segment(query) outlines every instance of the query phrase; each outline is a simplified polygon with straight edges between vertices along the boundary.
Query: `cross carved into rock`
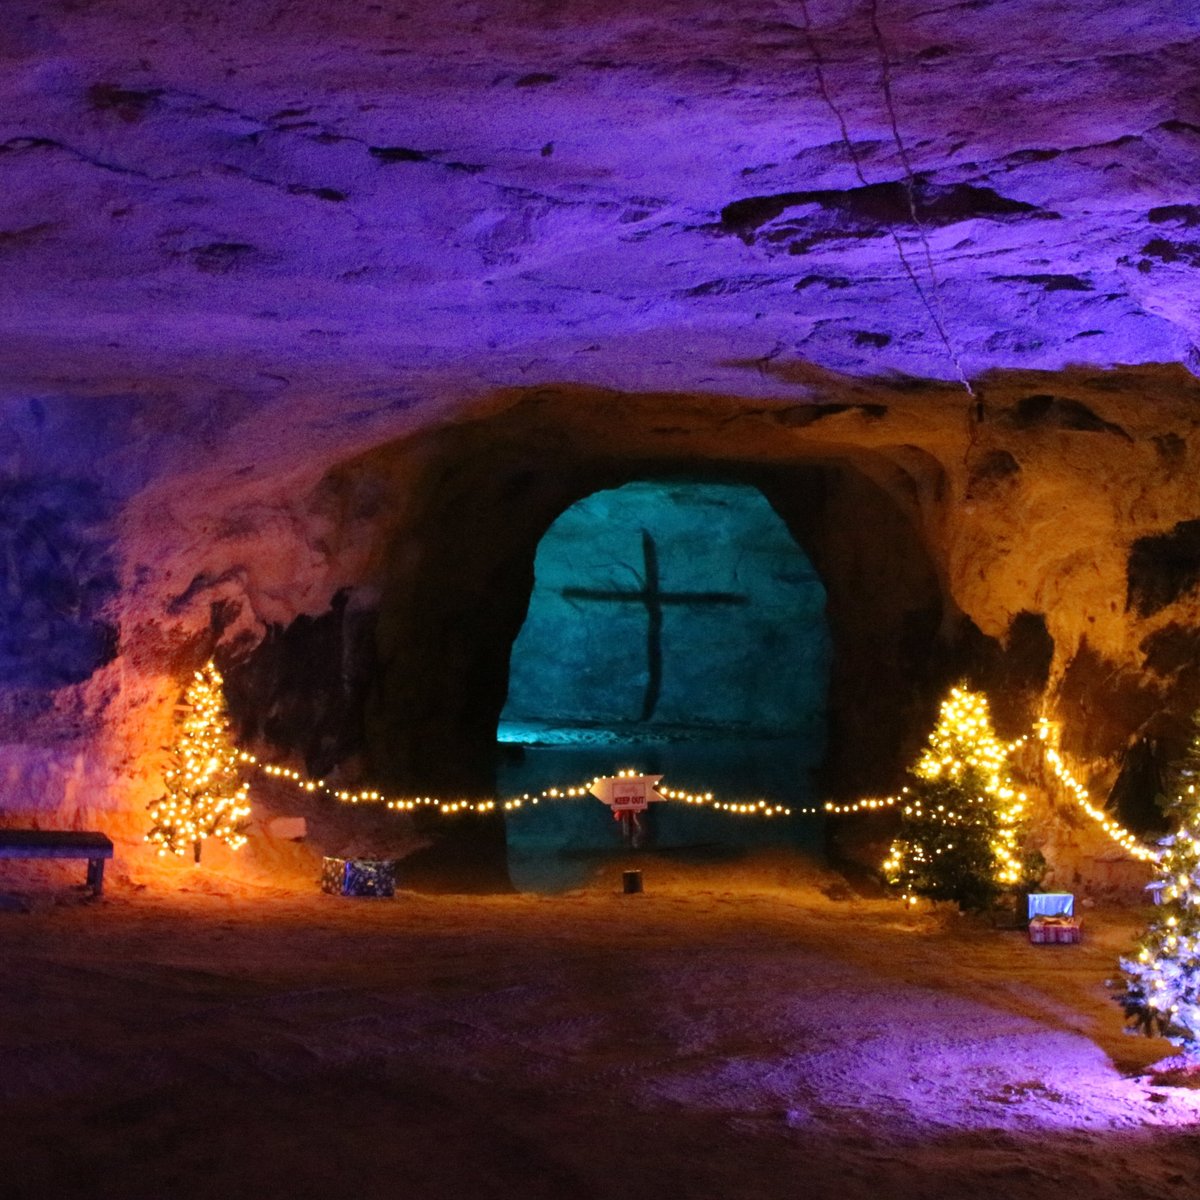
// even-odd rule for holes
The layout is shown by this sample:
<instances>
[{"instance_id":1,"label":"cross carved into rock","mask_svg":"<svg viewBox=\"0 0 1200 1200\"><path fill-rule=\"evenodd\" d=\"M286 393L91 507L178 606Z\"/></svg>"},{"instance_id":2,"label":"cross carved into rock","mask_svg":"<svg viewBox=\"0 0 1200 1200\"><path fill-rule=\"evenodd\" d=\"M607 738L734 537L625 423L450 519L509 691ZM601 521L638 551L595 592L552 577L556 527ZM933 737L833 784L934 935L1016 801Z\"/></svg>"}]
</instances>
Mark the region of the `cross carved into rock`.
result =
<instances>
[{"instance_id":1,"label":"cross carved into rock","mask_svg":"<svg viewBox=\"0 0 1200 1200\"><path fill-rule=\"evenodd\" d=\"M748 597L740 594L716 591L702 592L666 592L661 589L657 546L651 533L643 528L641 535L645 572L642 586L639 590L626 591L569 587L562 590L565 599L613 603L637 603L645 606L648 617L647 642L647 683L642 712L638 721L645 722L652 718L661 695L663 658L662 645L663 610L665 606L729 605L736 606L749 604Z\"/></svg>"}]
</instances>

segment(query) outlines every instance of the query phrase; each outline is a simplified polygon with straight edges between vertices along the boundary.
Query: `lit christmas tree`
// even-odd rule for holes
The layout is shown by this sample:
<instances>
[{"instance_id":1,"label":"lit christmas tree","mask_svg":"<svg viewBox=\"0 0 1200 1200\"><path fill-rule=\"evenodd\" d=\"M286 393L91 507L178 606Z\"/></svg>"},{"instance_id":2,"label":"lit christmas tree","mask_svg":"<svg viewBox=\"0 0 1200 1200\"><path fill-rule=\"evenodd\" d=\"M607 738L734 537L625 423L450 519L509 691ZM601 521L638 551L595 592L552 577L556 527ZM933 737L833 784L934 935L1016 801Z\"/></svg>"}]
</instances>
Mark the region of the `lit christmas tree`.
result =
<instances>
[{"instance_id":1,"label":"lit christmas tree","mask_svg":"<svg viewBox=\"0 0 1200 1200\"><path fill-rule=\"evenodd\" d=\"M166 793L148 807L154 824L146 838L159 846L159 853L183 855L190 846L198 863L203 841L212 837L220 838L235 851L247 841L240 830L249 814L248 785L239 779L239 754L232 743L222 690L223 681L211 660L201 671L197 671L186 692L172 752L172 763L165 774Z\"/></svg>"},{"instance_id":2,"label":"lit christmas tree","mask_svg":"<svg viewBox=\"0 0 1200 1200\"><path fill-rule=\"evenodd\" d=\"M914 782L905 789L900 830L882 867L886 879L910 901L918 896L956 901L964 908L982 908L994 902L1003 891L1024 883L1025 869L1018 849L1026 797L1013 786L1009 757L1010 747L999 741L993 732L986 697L959 687L954 688L941 707L938 722L918 763L910 771Z\"/></svg>"},{"instance_id":3,"label":"lit christmas tree","mask_svg":"<svg viewBox=\"0 0 1200 1200\"><path fill-rule=\"evenodd\" d=\"M1200 792L1200 712L1193 717L1193 734L1187 751L1175 770L1170 793L1161 803L1173 824L1175 832L1158 842L1161 848L1156 879L1149 886L1158 903L1153 919L1140 939L1135 957L1121 959L1121 989L1114 995L1130 1022L1130 1031L1162 1036L1181 1048L1189 1059L1200 1060Z\"/></svg>"}]
</instances>

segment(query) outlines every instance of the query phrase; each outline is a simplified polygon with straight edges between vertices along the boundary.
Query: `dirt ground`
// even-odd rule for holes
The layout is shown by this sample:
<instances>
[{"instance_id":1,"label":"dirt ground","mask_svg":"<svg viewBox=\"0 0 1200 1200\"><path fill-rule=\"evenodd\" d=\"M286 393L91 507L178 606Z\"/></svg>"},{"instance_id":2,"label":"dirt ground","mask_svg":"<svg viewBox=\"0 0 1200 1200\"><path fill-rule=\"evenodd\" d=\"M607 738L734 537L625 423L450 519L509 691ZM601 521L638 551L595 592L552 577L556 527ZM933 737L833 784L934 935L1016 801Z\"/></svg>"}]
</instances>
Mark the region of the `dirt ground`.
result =
<instances>
[{"instance_id":1,"label":"dirt ground","mask_svg":"<svg viewBox=\"0 0 1200 1200\"><path fill-rule=\"evenodd\" d=\"M1200 1090L1155 1085L1139 1071L1172 1050L1166 1043L1125 1037L1103 983L1140 923L1136 911L1090 909L1082 947L1031 947L1022 935L938 910L909 915L893 901L861 896L833 875L779 854L736 864L694 865L644 857L645 895L620 896L615 862L581 890L557 897L399 894L395 900L345 900L294 887L255 888L196 871L174 892L117 882L98 904L38 902L0 912L0 1193L2 1198L414 1197L418 1200L750 1200L754 1198L1085 1197L1089 1200L1190 1197L1200 1192Z\"/></svg>"}]
</instances>

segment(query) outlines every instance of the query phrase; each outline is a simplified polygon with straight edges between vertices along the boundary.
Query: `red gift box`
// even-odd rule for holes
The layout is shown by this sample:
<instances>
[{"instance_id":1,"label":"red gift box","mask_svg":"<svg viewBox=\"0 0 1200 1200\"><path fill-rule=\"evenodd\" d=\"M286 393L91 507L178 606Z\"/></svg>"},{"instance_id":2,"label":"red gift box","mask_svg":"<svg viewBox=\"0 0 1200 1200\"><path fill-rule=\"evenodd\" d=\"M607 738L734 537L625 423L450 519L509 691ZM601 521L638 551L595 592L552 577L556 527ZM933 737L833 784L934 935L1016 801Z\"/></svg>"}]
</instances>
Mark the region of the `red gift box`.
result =
<instances>
[{"instance_id":1,"label":"red gift box","mask_svg":"<svg viewBox=\"0 0 1200 1200\"><path fill-rule=\"evenodd\" d=\"M1074 944L1081 942L1081 919L1077 917L1057 916L1036 916L1029 923L1029 941L1034 944Z\"/></svg>"}]
</instances>

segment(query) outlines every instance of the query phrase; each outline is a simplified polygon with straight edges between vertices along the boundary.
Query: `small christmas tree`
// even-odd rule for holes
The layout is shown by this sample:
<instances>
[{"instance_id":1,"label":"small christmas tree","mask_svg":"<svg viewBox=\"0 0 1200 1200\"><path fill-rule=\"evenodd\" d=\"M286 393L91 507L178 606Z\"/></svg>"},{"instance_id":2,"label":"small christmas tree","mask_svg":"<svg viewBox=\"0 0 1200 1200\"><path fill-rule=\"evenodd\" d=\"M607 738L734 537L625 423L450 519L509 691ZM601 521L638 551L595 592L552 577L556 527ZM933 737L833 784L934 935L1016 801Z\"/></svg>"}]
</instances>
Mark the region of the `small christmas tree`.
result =
<instances>
[{"instance_id":1,"label":"small christmas tree","mask_svg":"<svg viewBox=\"0 0 1200 1200\"><path fill-rule=\"evenodd\" d=\"M247 785L239 780L239 753L233 745L223 695L223 681L211 660L202 670L197 671L186 692L177 725L177 736L171 749L172 763L165 774L166 793L148 806L154 824L146 837L158 845L160 854L172 853L183 855L190 846L198 863L204 839L218 837L236 851L246 840L241 831L250 811Z\"/></svg>"},{"instance_id":2,"label":"small christmas tree","mask_svg":"<svg viewBox=\"0 0 1200 1200\"><path fill-rule=\"evenodd\" d=\"M1200 712L1193 717L1193 736L1182 760L1175 768L1168 796L1161 803L1173 823L1174 832L1162 840L1156 878L1149 886L1158 904L1153 918L1138 943L1135 956L1120 959L1121 987L1114 997L1124 1010L1132 1032L1163 1036L1182 1049L1187 1058L1200 1061L1200 791Z\"/></svg>"},{"instance_id":3,"label":"small christmas tree","mask_svg":"<svg viewBox=\"0 0 1200 1200\"><path fill-rule=\"evenodd\" d=\"M910 771L913 783L905 789L900 830L882 867L886 879L909 901L918 896L957 901L962 908L983 908L994 902L1002 891L1022 883L1025 870L1018 847L1026 796L1013 788L1008 747L997 739L992 729L986 696L956 686L941 706L938 722L918 763Z\"/></svg>"}]
</instances>

